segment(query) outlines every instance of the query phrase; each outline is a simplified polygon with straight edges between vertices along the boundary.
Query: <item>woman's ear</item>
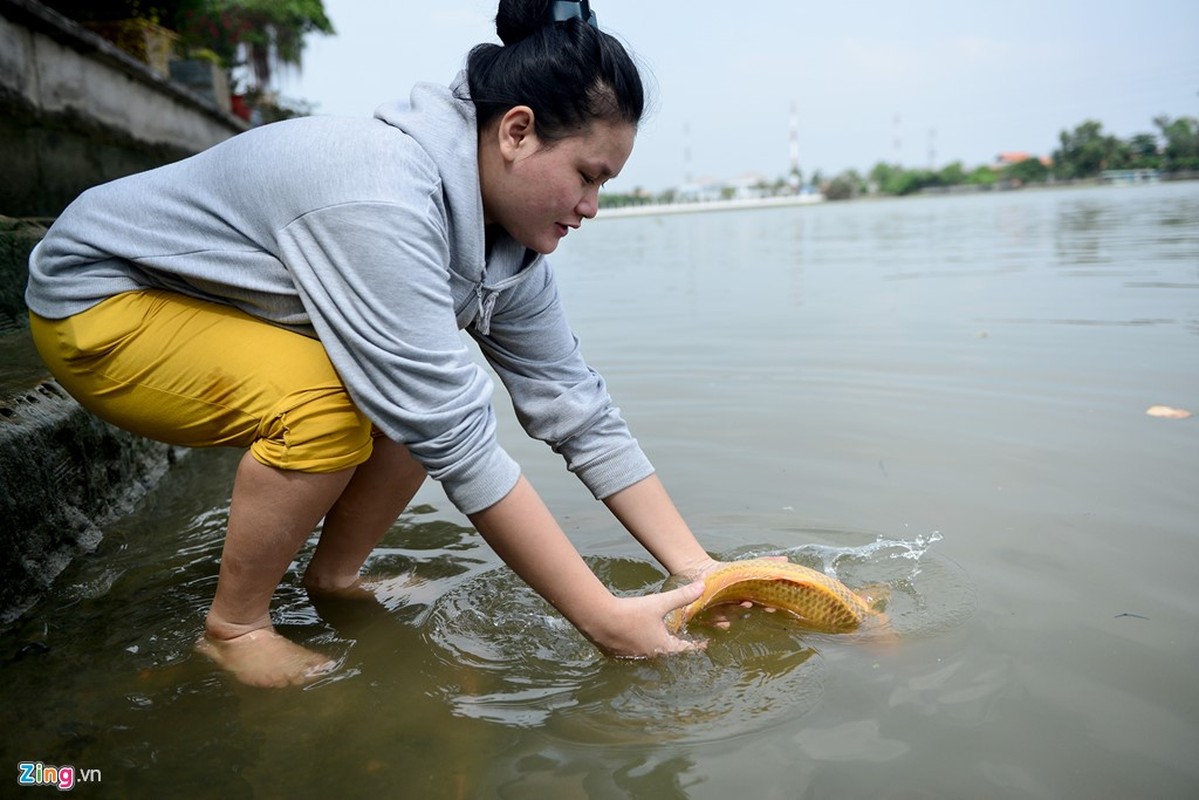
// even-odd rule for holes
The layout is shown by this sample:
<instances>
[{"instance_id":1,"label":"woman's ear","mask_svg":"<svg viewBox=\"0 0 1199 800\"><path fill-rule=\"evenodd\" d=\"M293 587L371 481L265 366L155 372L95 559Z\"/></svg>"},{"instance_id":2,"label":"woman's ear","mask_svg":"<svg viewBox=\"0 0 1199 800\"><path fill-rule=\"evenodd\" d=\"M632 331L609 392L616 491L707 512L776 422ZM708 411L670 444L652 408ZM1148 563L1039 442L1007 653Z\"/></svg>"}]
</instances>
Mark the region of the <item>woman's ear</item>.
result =
<instances>
[{"instance_id":1,"label":"woman's ear","mask_svg":"<svg viewBox=\"0 0 1199 800\"><path fill-rule=\"evenodd\" d=\"M534 130L534 112L530 107L522 105L509 109L500 120L496 130L500 152L505 161L513 162L530 154L537 149L539 144Z\"/></svg>"}]
</instances>

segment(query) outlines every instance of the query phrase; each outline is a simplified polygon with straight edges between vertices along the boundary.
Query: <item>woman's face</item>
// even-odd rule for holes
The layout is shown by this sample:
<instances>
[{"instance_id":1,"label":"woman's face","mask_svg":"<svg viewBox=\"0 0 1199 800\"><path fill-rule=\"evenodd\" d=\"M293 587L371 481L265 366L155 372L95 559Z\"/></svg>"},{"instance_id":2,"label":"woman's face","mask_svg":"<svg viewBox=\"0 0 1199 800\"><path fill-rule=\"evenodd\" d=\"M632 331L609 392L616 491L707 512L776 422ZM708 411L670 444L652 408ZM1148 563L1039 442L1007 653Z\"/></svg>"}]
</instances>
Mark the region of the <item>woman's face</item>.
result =
<instances>
[{"instance_id":1,"label":"woman's face","mask_svg":"<svg viewBox=\"0 0 1199 800\"><path fill-rule=\"evenodd\" d=\"M480 178L486 222L498 224L524 246L542 254L552 253L571 229L579 227L583 219L594 218L598 209L598 193L601 185L621 171L631 152L635 136L635 127L628 123L597 120L581 133L550 143L544 143L536 137L532 123L532 110L522 106L510 110L496 126L490 127L480 142Z\"/></svg>"}]
</instances>

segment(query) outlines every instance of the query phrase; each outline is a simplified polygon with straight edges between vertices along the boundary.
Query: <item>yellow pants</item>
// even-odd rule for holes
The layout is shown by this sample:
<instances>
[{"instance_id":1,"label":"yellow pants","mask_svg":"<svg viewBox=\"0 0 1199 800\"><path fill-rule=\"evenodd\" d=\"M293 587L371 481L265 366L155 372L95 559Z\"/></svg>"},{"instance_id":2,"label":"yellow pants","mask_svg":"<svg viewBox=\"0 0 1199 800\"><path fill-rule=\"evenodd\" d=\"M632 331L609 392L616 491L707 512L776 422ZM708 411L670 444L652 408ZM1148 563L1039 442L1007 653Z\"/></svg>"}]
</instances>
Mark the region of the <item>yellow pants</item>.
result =
<instances>
[{"instance_id":1,"label":"yellow pants","mask_svg":"<svg viewBox=\"0 0 1199 800\"><path fill-rule=\"evenodd\" d=\"M223 445L247 447L260 463L283 469L317 473L332 472L364 462L372 451L372 423L356 408L318 340L266 323L234 308L165 291L149 290L118 294L73 317L51 321L30 313L33 341L53 376L82 406L103 419L137 434L172 444L197 447Z\"/></svg>"}]
</instances>

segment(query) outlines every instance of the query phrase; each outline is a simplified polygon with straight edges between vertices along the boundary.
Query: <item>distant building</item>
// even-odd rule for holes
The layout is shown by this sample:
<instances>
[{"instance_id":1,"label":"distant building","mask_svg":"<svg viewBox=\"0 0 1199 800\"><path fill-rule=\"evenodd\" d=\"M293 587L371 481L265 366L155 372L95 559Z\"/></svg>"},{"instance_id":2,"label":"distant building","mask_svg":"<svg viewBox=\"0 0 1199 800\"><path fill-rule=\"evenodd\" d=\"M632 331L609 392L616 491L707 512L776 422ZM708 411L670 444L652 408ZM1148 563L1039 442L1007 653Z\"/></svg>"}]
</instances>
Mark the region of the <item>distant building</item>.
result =
<instances>
[{"instance_id":1,"label":"distant building","mask_svg":"<svg viewBox=\"0 0 1199 800\"><path fill-rule=\"evenodd\" d=\"M995 161L991 167L997 171L1009 166L1023 162L1032 158L1039 158L1040 162L1047 167L1052 166L1052 159L1044 156L1040 157L1036 157L1029 153L1020 151L1000 152L996 157Z\"/></svg>"},{"instance_id":2,"label":"distant building","mask_svg":"<svg viewBox=\"0 0 1199 800\"><path fill-rule=\"evenodd\" d=\"M721 199L724 184L713 178L703 177L686 183L678 187L677 198L679 202L706 202Z\"/></svg>"},{"instance_id":3,"label":"distant building","mask_svg":"<svg viewBox=\"0 0 1199 800\"><path fill-rule=\"evenodd\" d=\"M993 166L998 169L1025 161L1032 157L1030 153L1018 151L1010 151L1006 152L1002 152L997 155Z\"/></svg>"},{"instance_id":4,"label":"distant building","mask_svg":"<svg viewBox=\"0 0 1199 800\"><path fill-rule=\"evenodd\" d=\"M771 182L763 174L750 172L742 175L727 182L725 195L732 194L732 199L755 199L772 196Z\"/></svg>"},{"instance_id":5,"label":"distant building","mask_svg":"<svg viewBox=\"0 0 1199 800\"><path fill-rule=\"evenodd\" d=\"M792 195L797 193L783 180L772 181L765 175L755 172L749 172L735 178L727 180L704 177L684 184L677 189L676 198L678 202L706 202L722 200L752 200L773 197L783 194Z\"/></svg>"}]
</instances>

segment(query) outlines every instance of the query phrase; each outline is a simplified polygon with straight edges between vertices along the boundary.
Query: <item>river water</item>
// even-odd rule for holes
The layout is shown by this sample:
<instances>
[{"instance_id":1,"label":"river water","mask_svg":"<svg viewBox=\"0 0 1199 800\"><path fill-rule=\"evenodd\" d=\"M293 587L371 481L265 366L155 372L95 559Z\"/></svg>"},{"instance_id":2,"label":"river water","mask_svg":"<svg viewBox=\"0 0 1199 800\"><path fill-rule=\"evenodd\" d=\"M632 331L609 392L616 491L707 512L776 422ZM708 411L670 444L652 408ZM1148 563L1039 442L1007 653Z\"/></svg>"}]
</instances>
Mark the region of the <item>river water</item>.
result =
<instances>
[{"instance_id":1,"label":"river water","mask_svg":"<svg viewBox=\"0 0 1199 800\"><path fill-rule=\"evenodd\" d=\"M234 686L191 649L213 589L235 452L191 453L132 515L110 526L100 547L61 575L51 596L0 635L6 769L24 761L74 767L80 793L132 797L875 798L1192 798L1199 787L1199 588L1199 420L1147 416L1159 404L1199 411L1199 183L1016 192L600 220L571 235L554 260L568 308L589 360L600 370L682 511L710 551L725 558L774 553L833 573L852 586L885 582L892 590L885 633L815 636L757 608L726 631L700 627L707 651L655 662L607 661L509 573L430 484L370 560L375 600L315 604L297 587L305 552L277 595L276 619L285 634L342 660L337 675L305 690L263 691ZM524 439L499 393L502 437L600 576L618 592L651 591L666 577L541 444Z\"/></svg>"}]
</instances>

